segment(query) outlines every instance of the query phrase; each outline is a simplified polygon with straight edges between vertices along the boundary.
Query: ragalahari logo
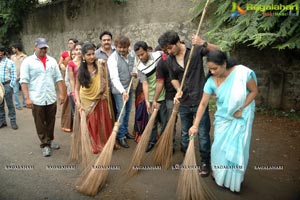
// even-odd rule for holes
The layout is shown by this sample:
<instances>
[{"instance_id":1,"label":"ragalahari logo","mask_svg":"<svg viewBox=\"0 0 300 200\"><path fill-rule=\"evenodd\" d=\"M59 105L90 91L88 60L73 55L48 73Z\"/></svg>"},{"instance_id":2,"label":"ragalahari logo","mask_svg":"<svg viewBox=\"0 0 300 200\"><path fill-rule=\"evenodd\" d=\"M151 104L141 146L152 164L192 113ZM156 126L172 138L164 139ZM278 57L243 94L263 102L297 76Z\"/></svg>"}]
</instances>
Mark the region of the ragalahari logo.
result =
<instances>
[{"instance_id":1,"label":"ragalahari logo","mask_svg":"<svg viewBox=\"0 0 300 200\"><path fill-rule=\"evenodd\" d=\"M240 4L235 3L237 2L232 2L232 12L230 16L232 18L233 18L240 15L246 14L246 10L242 9Z\"/></svg>"}]
</instances>

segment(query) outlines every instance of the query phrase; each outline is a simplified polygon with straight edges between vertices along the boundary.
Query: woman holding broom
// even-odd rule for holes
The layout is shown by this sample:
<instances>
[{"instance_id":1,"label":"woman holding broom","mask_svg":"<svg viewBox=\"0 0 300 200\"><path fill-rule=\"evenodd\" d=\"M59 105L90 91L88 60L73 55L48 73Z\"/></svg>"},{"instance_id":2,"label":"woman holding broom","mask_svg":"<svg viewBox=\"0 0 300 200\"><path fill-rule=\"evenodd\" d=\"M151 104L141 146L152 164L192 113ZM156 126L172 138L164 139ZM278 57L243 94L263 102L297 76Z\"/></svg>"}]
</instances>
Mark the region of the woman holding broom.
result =
<instances>
[{"instance_id":1,"label":"woman holding broom","mask_svg":"<svg viewBox=\"0 0 300 200\"><path fill-rule=\"evenodd\" d=\"M66 74L66 68L69 61L73 59L72 58L71 52L74 48L74 44L78 42L78 40L72 38L68 40L68 46L69 50L68 51L64 51L61 55L61 57L58 64L61 71L62 75L64 79L64 85L65 95L66 98L64 102L65 102L62 109L61 118L61 127L62 131L67 132L72 132L72 123L71 109L69 100L68 95L69 97L68 88L68 80L65 80L67 77L68 79L68 74Z\"/></svg>"},{"instance_id":2,"label":"woman holding broom","mask_svg":"<svg viewBox=\"0 0 300 200\"><path fill-rule=\"evenodd\" d=\"M96 153L101 152L111 133L113 127L114 119L111 102L109 94L108 81L107 67L105 61L101 59L97 60L95 58L95 49L93 45L89 43L87 43L82 46L82 61L78 73L75 89L76 106L80 112L84 111L86 115L86 120L90 141L92 151L96 154Z\"/></svg>"},{"instance_id":3,"label":"woman holding broom","mask_svg":"<svg viewBox=\"0 0 300 200\"><path fill-rule=\"evenodd\" d=\"M68 63L68 73L70 81L71 92L71 96L69 98L71 105L72 112L72 116L74 117L75 111L75 88L76 78L78 74L78 70L81 63L82 59L81 49L83 44L82 42L79 42L74 45L74 47L75 57L70 61Z\"/></svg>"},{"instance_id":4,"label":"woman holding broom","mask_svg":"<svg viewBox=\"0 0 300 200\"><path fill-rule=\"evenodd\" d=\"M221 51L212 51L207 54L207 64L210 70L207 81L204 87L203 96L198 108L196 117L192 127L188 130L191 135L198 133L198 125L208 104L210 96L215 92L217 100L217 110L215 114L214 131L214 141L211 150L211 164L213 172L212 175L217 185L226 187L235 192L239 192L243 180L249 157L249 149L254 115L255 103L254 99L258 93L256 75L252 70L242 65L236 65L236 63L227 58L226 54Z\"/></svg>"}]
</instances>

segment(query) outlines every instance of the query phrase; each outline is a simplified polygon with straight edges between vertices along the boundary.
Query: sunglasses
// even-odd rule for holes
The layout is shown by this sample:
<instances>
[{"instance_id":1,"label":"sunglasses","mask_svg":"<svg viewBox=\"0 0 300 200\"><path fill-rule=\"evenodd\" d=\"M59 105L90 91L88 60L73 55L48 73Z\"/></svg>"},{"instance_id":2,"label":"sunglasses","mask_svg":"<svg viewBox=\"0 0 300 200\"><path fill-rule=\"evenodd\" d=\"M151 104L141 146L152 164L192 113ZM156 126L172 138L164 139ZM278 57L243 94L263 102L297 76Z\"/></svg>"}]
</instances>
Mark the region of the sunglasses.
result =
<instances>
[{"instance_id":1,"label":"sunglasses","mask_svg":"<svg viewBox=\"0 0 300 200\"><path fill-rule=\"evenodd\" d=\"M46 47L44 47L39 49L43 50L46 50L48 48Z\"/></svg>"}]
</instances>

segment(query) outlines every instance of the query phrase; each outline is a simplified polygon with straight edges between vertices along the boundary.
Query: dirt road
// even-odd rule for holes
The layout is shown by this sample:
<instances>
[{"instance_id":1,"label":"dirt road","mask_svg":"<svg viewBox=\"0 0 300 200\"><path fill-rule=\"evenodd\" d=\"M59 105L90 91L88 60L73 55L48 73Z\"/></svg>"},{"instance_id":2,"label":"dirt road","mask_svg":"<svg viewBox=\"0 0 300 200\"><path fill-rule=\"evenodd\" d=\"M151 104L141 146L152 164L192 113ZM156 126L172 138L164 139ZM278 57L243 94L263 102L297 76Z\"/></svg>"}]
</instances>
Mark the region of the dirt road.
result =
<instances>
[{"instance_id":1,"label":"dirt road","mask_svg":"<svg viewBox=\"0 0 300 200\"><path fill-rule=\"evenodd\" d=\"M14 132L10 127L0 128L0 200L69 200L109 199L132 200L167 200L176 199L176 192L179 170L144 171L134 178L127 180L124 175L129 163L136 144L133 140L129 141L130 148L114 151L112 165L118 166L121 170L110 171L106 186L96 197L89 197L76 192L73 186L81 171L78 167L70 169L55 169L56 166L66 166L70 147L70 134L60 132L60 110L58 110L56 128L56 141L61 145L61 149L53 152L53 156L46 158L42 157L38 138L36 134L30 110L17 111L17 122L20 128ZM240 194L234 194L228 190L217 187L210 177L204 179L205 182L218 199L265 199L300 199L300 123L283 118L271 117L257 114L254 123L249 164L246 174L244 188ZM178 145L173 160L174 164L181 162L183 158ZM265 170L266 167L274 167L279 169ZM149 154L145 164L151 160ZM199 153L197 148L197 159L199 163ZM177 142L179 142L179 134L177 134ZM132 131L133 123L130 123ZM20 166L17 170L15 166Z\"/></svg>"}]
</instances>

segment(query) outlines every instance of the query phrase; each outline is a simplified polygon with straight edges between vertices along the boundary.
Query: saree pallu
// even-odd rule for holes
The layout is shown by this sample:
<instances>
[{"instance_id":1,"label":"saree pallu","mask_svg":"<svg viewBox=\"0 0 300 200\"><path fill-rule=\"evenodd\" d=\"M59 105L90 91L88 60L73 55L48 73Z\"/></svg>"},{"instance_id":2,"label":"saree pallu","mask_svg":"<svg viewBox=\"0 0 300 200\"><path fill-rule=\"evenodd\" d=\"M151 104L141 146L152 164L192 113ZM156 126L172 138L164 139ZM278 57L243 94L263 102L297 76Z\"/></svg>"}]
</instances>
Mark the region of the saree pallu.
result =
<instances>
[{"instance_id":1,"label":"saree pallu","mask_svg":"<svg viewBox=\"0 0 300 200\"><path fill-rule=\"evenodd\" d=\"M244 179L244 175L248 164L250 143L252 130L252 126L254 118L255 103L254 100L246 107L243 109L242 118L235 118L234 114L238 109L242 107L249 92L247 89L247 82L252 78L256 81L256 77L253 71L246 67L241 65L237 65L227 78L215 91L217 99L217 110L215 114L214 131L214 141L211 150L211 162L215 180L218 185L227 187L232 191L239 192L241 184Z\"/></svg>"},{"instance_id":2,"label":"saree pallu","mask_svg":"<svg viewBox=\"0 0 300 200\"><path fill-rule=\"evenodd\" d=\"M135 141L138 142L147 124L149 116L147 112L147 108L146 106L144 94L142 90L142 84L140 83L138 83L138 85L136 89L135 98L135 106L136 110L135 117L134 129Z\"/></svg>"},{"instance_id":3,"label":"saree pallu","mask_svg":"<svg viewBox=\"0 0 300 200\"><path fill-rule=\"evenodd\" d=\"M92 76L90 86L89 88L80 87L80 95L81 103L86 113L86 120L91 144L91 148L92 152L96 154L96 153L101 152L108 139L112 132L114 121L114 117L109 89L108 86L106 65L98 65L98 73Z\"/></svg>"}]
</instances>

